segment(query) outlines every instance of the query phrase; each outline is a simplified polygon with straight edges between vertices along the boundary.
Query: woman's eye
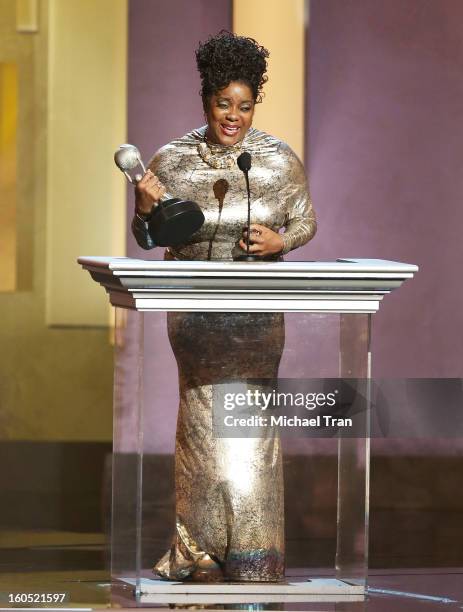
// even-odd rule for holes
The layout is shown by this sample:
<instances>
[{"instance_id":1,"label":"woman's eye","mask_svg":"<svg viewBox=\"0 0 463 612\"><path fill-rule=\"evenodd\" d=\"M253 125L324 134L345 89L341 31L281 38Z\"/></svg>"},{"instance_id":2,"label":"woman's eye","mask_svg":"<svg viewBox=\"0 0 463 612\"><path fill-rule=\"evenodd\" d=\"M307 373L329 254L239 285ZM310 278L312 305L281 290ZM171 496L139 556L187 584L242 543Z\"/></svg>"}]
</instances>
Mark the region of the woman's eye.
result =
<instances>
[{"instance_id":1,"label":"woman's eye","mask_svg":"<svg viewBox=\"0 0 463 612\"><path fill-rule=\"evenodd\" d=\"M251 109L251 107L242 107L241 110L243 112L249 112Z\"/></svg>"}]
</instances>

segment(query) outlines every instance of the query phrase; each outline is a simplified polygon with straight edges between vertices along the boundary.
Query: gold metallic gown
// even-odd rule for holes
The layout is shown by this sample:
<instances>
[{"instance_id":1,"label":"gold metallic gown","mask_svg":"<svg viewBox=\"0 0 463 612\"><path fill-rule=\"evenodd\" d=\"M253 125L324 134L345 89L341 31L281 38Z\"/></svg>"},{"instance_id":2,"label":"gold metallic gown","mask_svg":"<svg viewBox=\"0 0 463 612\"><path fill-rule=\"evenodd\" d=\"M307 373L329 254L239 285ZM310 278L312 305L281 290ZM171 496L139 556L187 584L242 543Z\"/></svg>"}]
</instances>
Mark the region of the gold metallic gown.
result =
<instances>
[{"instance_id":1,"label":"gold metallic gown","mask_svg":"<svg viewBox=\"0 0 463 612\"><path fill-rule=\"evenodd\" d=\"M284 514L282 462L280 441L271 429L265 438L230 439L216 438L212 433L212 401L214 386L227 379L276 378L284 343L284 321L282 313L192 313L170 312L168 316L169 339L178 364L180 401L176 437L175 467L176 505L176 530L171 548L155 566L154 572L165 579L261 581L278 581L284 578ZM174 196L197 201L205 214L205 224L187 243L166 249L166 259L199 260L232 260L234 255L242 252L238 244L247 221L247 197L243 173L236 167L221 169L211 167L198 155L198 144L204 141L205 126L161 148L148 165ZM249 173L251 192L251 222L264 225L276 231L285 227L283 254L306 243L315 234L316 224L302 164L286 144L271 136L252 128L246 134L240 151L248 151L252 157L252 167ZM148 234L147 224L136 215L131 225L138 244L147 250L156 246ZM212 145L212 153L220 157L230 153L228 146Z\"/></svg>"}]
</instances>

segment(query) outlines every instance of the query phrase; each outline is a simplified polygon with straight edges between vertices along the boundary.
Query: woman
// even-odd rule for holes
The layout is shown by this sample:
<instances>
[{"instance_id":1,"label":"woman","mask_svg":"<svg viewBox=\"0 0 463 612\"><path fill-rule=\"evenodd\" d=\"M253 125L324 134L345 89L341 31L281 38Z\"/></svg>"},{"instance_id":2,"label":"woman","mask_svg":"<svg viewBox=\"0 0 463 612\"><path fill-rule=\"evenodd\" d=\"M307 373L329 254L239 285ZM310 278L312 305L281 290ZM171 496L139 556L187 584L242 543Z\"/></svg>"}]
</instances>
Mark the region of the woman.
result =
<instances>
[{"instance_id":1,"label":"woman","mask_svg":"<svg viewBox=\"0 0 463 612\"><path fill-rule=\"evenodd\" d=\"M211 417L214 386L226 379L276 378L284 343L284 322L282 313L168 313L168 332L179 370L180 403L177 427L175 463L176 495L176 531L172 547L154 568L154 572L166 579L276 581L284 579L284 524L282 463L279 439L270 430L266 437L258 439L217 439L211 432ZM282 255L310 240L316 232L316 222L306 184L303 166L288 145L252 127L255 105L260 102L266 72L268 52L253 40L223 31L198 47L196 58L202 84L201 92L207 125L169 143L155 154L146 173L136 187L136 213L132 226L138 244L147 250L156 246L147 232L147 220L166 190L199 203L205 215L205 224L184 244L166 249L165 259L194 260L231 260L246 249L247 199L244 178L236 163L238 155L245 150L252 155L251 184L251 252L267 259L281 260Z\"/></svg>"}]
</instances>

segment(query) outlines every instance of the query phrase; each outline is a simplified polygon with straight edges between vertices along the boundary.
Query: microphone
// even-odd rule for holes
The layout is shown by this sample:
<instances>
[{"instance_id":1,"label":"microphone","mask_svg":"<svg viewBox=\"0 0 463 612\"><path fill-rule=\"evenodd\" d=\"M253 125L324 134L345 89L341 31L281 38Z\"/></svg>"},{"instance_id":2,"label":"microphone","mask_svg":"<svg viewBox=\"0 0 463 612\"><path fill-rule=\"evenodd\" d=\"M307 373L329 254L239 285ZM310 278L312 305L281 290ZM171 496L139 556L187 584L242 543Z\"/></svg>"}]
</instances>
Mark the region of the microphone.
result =
<instances>
[{"instance_id":1,"label":"microphone","mask_svg":"<svg viewBox=\"0 0 463 612\"><path fill-rule=\"evenodd\" d=\"M148 232L157 246L173 246L184 243L194 233L201 228L205 219L203 212L197 203L189 200L173 197L166 193L152 213L148 223ZM135 170L140 167L144 175L146 170L137 147L130 144L122 144L114 154L114 160L119 169L123 172L129 182L135 185L141 180L143 175ZM131 175L128 171L133 171Z\"/></svg>"},{"instance_id":2,"label":"microphone","mask_svg":"<svg viewBox=\"0 0 463 612\"><path fill-rule=\"evenodd\" d=\"M250 242L250 206L251 208L250 193L249 178L248 173L251 168L252 162L251 156L249 152L242 152L237 159L237 164L239 168L244 174L246 182L247 193L248 201L248 221L247 226L246 249L246 255L240 255L235 258L235 260L240 261L257 261L260 257L250 254L249 250Z\"/></svg>"},{"instance_id":3,"label":"microphone","mask_svg":"<svg viewBox=\"0 0 463 612\"><path fill-rule=\"evenodd\" d=\"M242 172L247 173L251 168L251 156L248 152L244 152L240 154L240 155L237 159L237 164L239 168Z\"/></svg>"}]
</instances>

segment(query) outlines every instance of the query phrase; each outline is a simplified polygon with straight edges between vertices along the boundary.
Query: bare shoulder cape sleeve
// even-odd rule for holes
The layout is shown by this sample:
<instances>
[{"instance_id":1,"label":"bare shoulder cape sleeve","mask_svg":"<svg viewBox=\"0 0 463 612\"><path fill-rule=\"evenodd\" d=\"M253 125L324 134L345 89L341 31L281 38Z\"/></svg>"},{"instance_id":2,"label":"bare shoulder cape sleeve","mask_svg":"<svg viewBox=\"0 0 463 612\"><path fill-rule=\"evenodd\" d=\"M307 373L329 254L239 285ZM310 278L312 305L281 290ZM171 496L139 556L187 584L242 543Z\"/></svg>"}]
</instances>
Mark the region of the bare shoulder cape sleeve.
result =
<instances>
[{"instance_id":1,"label":"bare shoulder cape sleeve","mask_svg":"<svg viewBox=\"0 0 463 612\"><path fill-rule=\"evenodd\" d=\"M307 243L315 235L317 228L316 218L310 195L304 168L298 157L287 144L281 143L279 153L286 158L285 171L283 176L282 187L280 194L285 207L285 231L282 235L284 246L282 252L284 254Z\"/></svg>"}]
</instances>

